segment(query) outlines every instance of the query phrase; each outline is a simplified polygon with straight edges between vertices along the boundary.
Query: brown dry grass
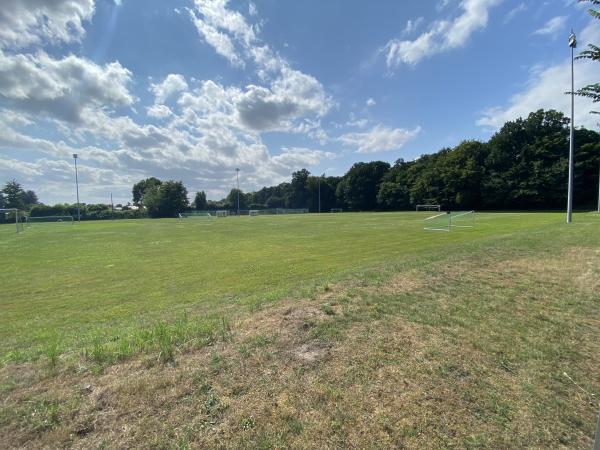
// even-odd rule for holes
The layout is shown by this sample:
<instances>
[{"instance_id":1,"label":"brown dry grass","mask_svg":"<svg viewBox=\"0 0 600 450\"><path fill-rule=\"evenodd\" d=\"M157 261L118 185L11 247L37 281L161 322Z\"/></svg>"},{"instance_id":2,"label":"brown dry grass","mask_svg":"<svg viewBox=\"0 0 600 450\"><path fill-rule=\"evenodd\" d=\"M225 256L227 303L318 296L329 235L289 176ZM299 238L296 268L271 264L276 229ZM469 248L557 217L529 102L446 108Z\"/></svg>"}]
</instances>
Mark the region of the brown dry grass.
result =
<instances>
[{"instance_id":1,"label":"brown dry grass","mask_svg":"<svg viewBox=\"0 0 600 450\"><path fill-rule=\"evenodd\" d=\"M177 354L174 364L160 364L156 357L146 356L109 367L100 376L72 368L54 374L32 364L5 366L1 372L0 440L5 448L521 448L589 448L600 389L600 326L589 314L597 288L600 251L582 247L551 259L476 257L396 274L383 282L328 286L312 299L288 299L236 321L230 337L209 347Z\"/></svg>"}]
</instances>

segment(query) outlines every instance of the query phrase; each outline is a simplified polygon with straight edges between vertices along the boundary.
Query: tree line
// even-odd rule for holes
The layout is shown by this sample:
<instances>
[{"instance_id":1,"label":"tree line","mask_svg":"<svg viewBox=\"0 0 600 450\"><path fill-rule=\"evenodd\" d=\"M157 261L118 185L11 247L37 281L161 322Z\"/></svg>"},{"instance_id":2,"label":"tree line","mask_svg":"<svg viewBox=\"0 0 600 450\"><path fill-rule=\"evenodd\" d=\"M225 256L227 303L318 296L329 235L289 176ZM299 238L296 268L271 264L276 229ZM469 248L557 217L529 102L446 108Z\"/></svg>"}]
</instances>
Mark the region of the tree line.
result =
<instances>
[{"instance_id":1,"label":"tree line","mask_svg":"<svg viewBox=\"0 0 600 450\"><path fill-rule=\"evenodd\" d=\"M552 110L539 110L524 118L508 122L486 142L472 140L464 141L455 147L442 149L436 153L422 156L413 161L398 160L392 165L384 161L362 162L356 163L341 177L313 176L305 168L293 173L291 181L247 193L240 192L240 209L287 208L307 208L312 212L318 211L320 188L321 211L330 211L333 207L352 211L405 210L414 209L417 204L440 204L445 209L480 209L495 210L518 209L562 209L566 204L569 126L569 119L559 112ZM600 159L600 133L582 128L575 131L576 155L574 182L574 200L577 207L583 208L593 205L597 196ZM207 201L203 191L197 194L192 206L199 210L222 209L236 210L238 190L232 189L227 197L218 201Z\"/></svg>"},{"instance_id":2,"label":"tree line","mask_svg":"<svg viewBox=\"0 0 600 450\"><path fill-rule=\"evenodd\" d=\"M412 210L418 204L440 204L445 209L505 210L510 209L563 209L566 205L569 121L562 113L552 110L538 110L523 118L508 122L486 142L467 140L452 148L445 148L433 154L424 155L412 161L398 160L392 165L383 161L361 162L355 164L342 176L314 176L306 168L294 172L290 181L251 192L239 192L240 209L307 208L312 212L320 211L327 212L336 207L351 211ZM238 191L234 188L222 200L208 200L204 191L197 192L190 204L187 187L180 181L163 181L153 177L135 183L132 190L133 209L126 206L113 212L110 205L81 205L82 219L136 218L143 217L172 217L191 208L199 210L237 209ZM600 158L600 133L582 128L575 131L576 154L574 178L574 205L582 209L594 205L598 191ZM13 179L0 192L0 208L15 208L28 210L32 216L76 214L77 204L44 205L39 203L35 192L25 190Z\"/></svg>"}]
</instances>

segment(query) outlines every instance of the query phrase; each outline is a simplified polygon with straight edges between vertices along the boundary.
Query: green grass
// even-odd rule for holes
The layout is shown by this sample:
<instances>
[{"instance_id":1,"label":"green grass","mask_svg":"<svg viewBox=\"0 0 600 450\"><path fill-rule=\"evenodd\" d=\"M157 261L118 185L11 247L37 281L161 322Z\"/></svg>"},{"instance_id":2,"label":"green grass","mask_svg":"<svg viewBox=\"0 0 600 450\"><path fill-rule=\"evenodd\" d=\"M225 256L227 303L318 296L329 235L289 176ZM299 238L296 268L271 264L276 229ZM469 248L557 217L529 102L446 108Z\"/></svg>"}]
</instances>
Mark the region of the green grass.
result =
<instances>
[{"instance_id":1,"label":"green grass","mask_svg":"<svg viewBox=\"0 0 600 450\"><path fill-rule=\"evenodd\" d=\"M11 445L100 447L109 441L118 446L236 448L368 447L445 448L589 448L600 396L600 326L597 316L600 269L600 215L580 212L568 226L563 213L478 213L475 228L444 232L424 231L422 219L430 213L387 213L249 217L206 220L147 220L35 226L17 237L12 228L0 227L0 247L6 256L0 276L0 358L0 438ZM113 438L109 431L125 423L129 431ZM38 358L40 363L20 364Z\"/></svg>"},{"instance_id":2,"label":"green grass","mask_svg":"<svg viewBox=\"0 0 600 450\"><path fill-rule=\"evenodd\" d=\"M350 273L385 264L402 264L455 251L466 243L481 242L518 232L560 225L564 218L558 214L477 214L477 228L457 230L450 233L424 232L421 219L430 213L391 213L383 214L306 215L177 220L141 220L106 222L84 222L80 224L37 224L17 237L9 225L1 226L0 247L6 255L0 277L2 292L0 303L0 360L28 360L55 351L58 344L65 353L78 351L101 342L111 342L155 326L156 321L176 321L187 312L192 317L213 316L220 311L234 310L245 305L255 306L344 276Z\"/></svg>"}]
</instances>

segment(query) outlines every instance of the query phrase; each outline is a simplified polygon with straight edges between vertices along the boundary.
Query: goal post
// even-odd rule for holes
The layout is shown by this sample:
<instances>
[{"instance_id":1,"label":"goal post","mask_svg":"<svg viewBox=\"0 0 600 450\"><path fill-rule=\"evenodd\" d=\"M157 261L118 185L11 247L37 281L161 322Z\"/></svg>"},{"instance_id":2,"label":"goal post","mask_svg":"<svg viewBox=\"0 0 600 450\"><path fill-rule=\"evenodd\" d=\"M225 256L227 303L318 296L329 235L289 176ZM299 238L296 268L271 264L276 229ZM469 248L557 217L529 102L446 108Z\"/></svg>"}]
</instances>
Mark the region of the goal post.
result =
<instances>
[{"instance_id":1,"label":"goal post","mask_svg":"<svg viewBox=\"0 0 600 450\"><path fill-rule=\"evenodd\" d=\"M4 222L9 223L14 221L17 235L24 229L24 223L27 218L27 214L23 211L16 208L1 208L0 212L3 216Z\"/></svg>"},{"instance_id":2,"label":"goal post","mask_svg":"<svg viewBox=\"0 0 600 450\"><path fill-rule=\"evenodd\" d=\"M331 208L330 212L333 213L342 213L343 211L343 209L341 208Z\"/></svg>"},{"instance_id":3,"label":"goal post","mask_svg":"<svg viewBox=\"0 0 600 450\"><path fill-rule=\"evenodd\" d=\"M252 217L257 216L260 214L260 210L249 210L249 211L248 215Z\"/></svg>"},{"instance_id":4,"label":"goal post","mask_svg":"<svg viewBox=\"0 0 600 450\"><path fill-rule=\"evenodd\" d=\"M416 205L416 211L441 211L441 205L437 204L419 204L421 205Z\"/></svg>"},{"instance_id":5,"label":"goal post","mask_svg":"<svg viewBox=\"0 0 600 450\"><path fill-rule=\"evenodd\" d=\"M215 212L216 216L217 217L228 217L229 215L229 211L227 210L218 210Z\"/></svg>"},{"instance_id":6,"label":"goal post","mask_svg":"<svg viewBox=\"0 0 600 450\"><path fill-rule=\"evenodd\" d=\"M26 225L29 229L35 223L65 223L73 225L75 221L73 216L69 215L57 215L55 216L28 216L26 219Z\"/></svg>"},{"instance_id":7,"label":"goal post","mask_svg":"<svg viewBox=\"0 0 600 450\"><path fill-rule=\"evenodd\" d=\"M186 212L183 212L178 214L178 218L180 219L199 218L211 218L212 216L210 212L206 211L190 211Z\"/></svg>"},{"instance_id":8,"label":"goal post","mask_svg":"<svg viewBox=\"0 0 600 450\"><path fill-rule=\"evenodd\" d=\"M475 210L470 210L472 211L458 212L451 214L450 219L450 227L467 228L474 228L475 224Z\"/></svg>"},{"instance_id":9,"label":"goal post","mask_svg":"<svg viewBox=\"0 0 600 450\"><path fill-rule=\"evenodd\" d=\"M433 231L444 231L449 232L451 229L451 224L450 219L451 215L450 212L443 212L426 218L424 221L424 230Z\"/></svg>"}]
</instances>

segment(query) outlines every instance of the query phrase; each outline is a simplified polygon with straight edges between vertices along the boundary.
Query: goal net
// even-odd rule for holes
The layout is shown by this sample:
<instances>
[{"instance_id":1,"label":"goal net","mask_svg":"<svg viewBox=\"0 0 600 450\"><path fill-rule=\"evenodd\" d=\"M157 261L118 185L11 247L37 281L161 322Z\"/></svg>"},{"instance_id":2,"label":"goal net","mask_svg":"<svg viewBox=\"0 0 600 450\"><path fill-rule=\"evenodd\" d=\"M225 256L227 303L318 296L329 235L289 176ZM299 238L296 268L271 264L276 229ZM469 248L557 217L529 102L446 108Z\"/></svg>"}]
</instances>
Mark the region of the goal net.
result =
<instances>
[{"instance_id":1,"label":"goal net","mask_svg":"<svg viewBox=\"0 0 600 450\"><path fill-rule=\"evenodd\" d=\"M343 211L343 209L341 208L331 208L330 212L333 213L342 213Z\"/></svg>"},{"instance_id":2,"label":"goal net","mask_svg":"<svg viewBox=\"0 0 600 450\"><path fill-rule=\"evenodd\" d=\"M425 204L421 205L416 205L416 211L441 211L441 205L437 204Z\"/></svg>"},{"instance_id":3,"label":"goal net","mask_svg":"<svg viewBox=\"0 0 600 450\"><path fill-rule=\"evenodd\" d=\"M451 214L448 212L443 212L426 218L424 221L424 230L437 231L450 231L451 227L450 222L450 218Z\"/></svg>"},{"instance_id":4,"label":"goal net","mask_svg":"<svg viewBox=\"0 0 600 450\"><path fill-rule=\"evenodd\" d=\"M459 212L452 213L450 219L450 226L460 228L473 228L475 225L475 211L471 211Z\"/></svg>"},{"instance_id":5,"label":"goal net","mask_svg":"<svg viewBox=\"0 0 600 450\"><path fill-rule=\"evenodd\" d=\"M52 216L30 216L26 218L26 225L29 229L33 224L46 223L59 223L74 224L74 220L73 216L69 215L56 215Z\"/></svg>"},{"instance_id":6,"label":"goal net","mask_svg":"<svg viewBox=\"0 0 600 450\"><path fill-rule=\"evenodd\" d=\"M24 223L27 217L26 213L24 211L14 208L8 208L6 209L0 209L0 222L8 224L14 224L15 228L17 234L24 230Z\"/></svg>"},{"instance_id":7,"label":"goal net","mask_svg":"<svg viewBox=\"0 0 600 450\"><path fill-rule=\"evenodd\" d=\"M229 211L227 210L217 210L215 214L216 214L216 217L225 217L229 216Z\"/></svg>"},{"instance_id":8,"label":"goal net","mask_svg":"<svg viewBox=\"0 0 600 450\"><path fill-rule=\"evenodd\" d=\"M213 216L207 211L187 211L189 212L181 213L179 215L180 220L181 219L196 218L210 218Z\"/></svg>"},{"instance_id":9,"label":"goal net","mask_svg":"<svg viewBox=\"0 0 600 450\"><path fill-rule=\"evenodd\" d=\"M249 210L249 211L248 215L251 216L257 216L261 213L260 212L259 210Z\"/></svg>"},{"instance_id":10,"label":"goal net","mask_svg":"<svg viewBox=\"0 0 600 450\"><path fill-rule=\"evenodd\" d=\"M424 229L432 231L450 231L454 228L473 228L475 225L475 211L464 211L460 212L442 212L424 219Z\"/></svg>"}]
</instances>

